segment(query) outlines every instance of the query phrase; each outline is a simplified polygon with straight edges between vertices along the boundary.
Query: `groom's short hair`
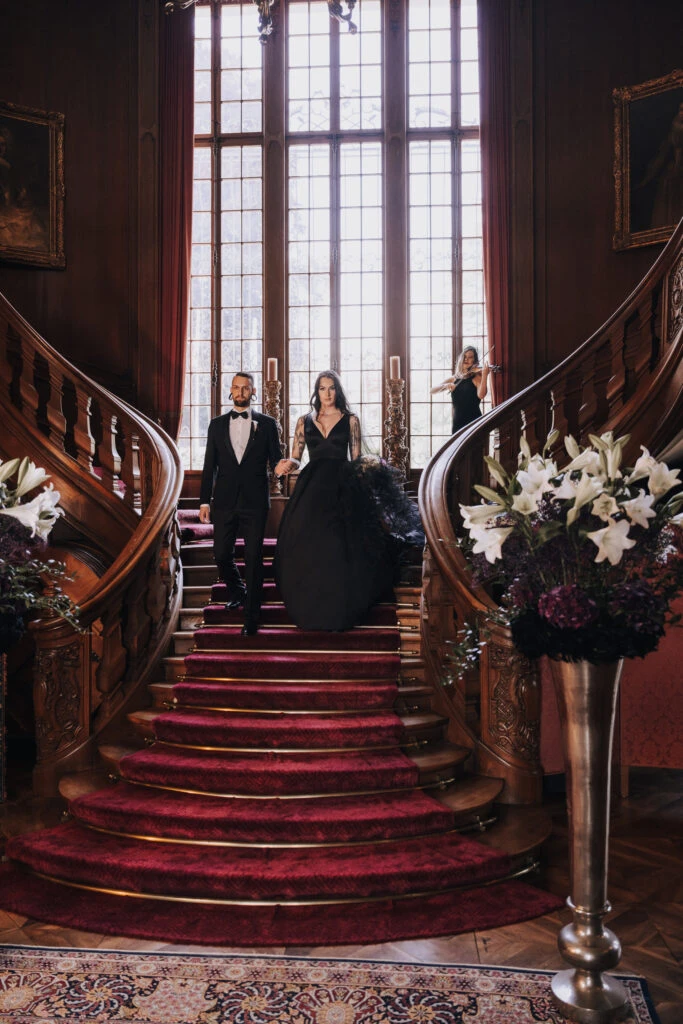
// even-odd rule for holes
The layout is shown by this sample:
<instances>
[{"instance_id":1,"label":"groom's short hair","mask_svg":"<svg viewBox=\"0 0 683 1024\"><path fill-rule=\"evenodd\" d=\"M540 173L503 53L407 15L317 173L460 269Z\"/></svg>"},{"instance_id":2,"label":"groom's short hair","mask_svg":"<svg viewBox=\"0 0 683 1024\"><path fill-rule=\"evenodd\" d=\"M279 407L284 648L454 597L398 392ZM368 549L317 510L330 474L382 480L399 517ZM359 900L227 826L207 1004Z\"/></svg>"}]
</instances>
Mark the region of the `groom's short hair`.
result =
<instances>
[{"instance_id":1,"label":"groom's short hair","mask_svg":"<svg viewBox=\"0 0 683 1024\"><path fill-rule=\"evenodd\" d=\"M236 377L242 377L247 378L250 382L252 389L255 385L254 375L252 373L239 370L233 375Z\"/></svg>"}]
</instances>

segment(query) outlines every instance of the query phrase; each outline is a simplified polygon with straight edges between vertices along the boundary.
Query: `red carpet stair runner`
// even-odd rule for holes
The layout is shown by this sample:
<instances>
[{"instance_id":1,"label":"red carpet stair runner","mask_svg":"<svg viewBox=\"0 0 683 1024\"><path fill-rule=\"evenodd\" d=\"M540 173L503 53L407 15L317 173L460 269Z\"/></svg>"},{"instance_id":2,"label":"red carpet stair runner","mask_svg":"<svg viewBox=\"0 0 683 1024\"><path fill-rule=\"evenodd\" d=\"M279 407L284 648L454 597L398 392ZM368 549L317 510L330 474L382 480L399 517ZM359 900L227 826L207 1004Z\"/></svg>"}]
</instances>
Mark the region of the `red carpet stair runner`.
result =
<instances>
[{"instance_id":1,"label":"red carpet stair runner","mask_svg":"<svg viewBox=\"0 0 683 1024\"><path fill-rule=\"evenodd\" d=\"M283 946L370 942L454 933L519 921L555 909L559 900L513 878L516 867L505 853L458 833L478 804L472 784L461 776L467 752L442 741L445 720L430 711L426 686L401 683L400 635L394 605L377 606L362 626L345 633L302 632L291 626L272 580L272 541L265 541L267 578L262 628L256 636L241 637L239 613L226 611L224 588L214 583L201 626L177 633L175 654L166 659L167 680L152 686L153 708L129 716L145 746L137 750L102 748L103 757L120 782L98 789L89 778L72 777L63 783L71 818L65 825L12 838L7 851L11 862L0 870L3 907L39 919L92 931L174 941L242 946ZM216 569L211 565L210 528L200 526L193 512L180 512L182 524L193 539L183 547L186 583L184 623L194 625ZM480 780L479 805L489 808L500 787L495 780Z\"/></svg>"}]
</instances>

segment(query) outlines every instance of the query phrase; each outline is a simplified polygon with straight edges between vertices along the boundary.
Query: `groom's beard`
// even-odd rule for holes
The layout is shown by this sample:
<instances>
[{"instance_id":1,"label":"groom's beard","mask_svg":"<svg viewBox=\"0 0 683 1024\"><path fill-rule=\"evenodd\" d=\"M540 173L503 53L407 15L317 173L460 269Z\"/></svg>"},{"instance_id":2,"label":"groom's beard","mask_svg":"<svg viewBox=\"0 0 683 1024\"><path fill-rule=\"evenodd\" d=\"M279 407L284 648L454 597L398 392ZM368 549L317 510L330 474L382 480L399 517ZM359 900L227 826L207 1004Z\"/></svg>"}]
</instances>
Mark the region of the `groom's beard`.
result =
<instances>
[{"instance_id":1,"label":"groom's beard","mask_svg":"<svg viewBox=\"0 0 683 1024\"><path fill-rule=\"evenodd\" d=\"M235 408L240 409L244 409L250 407L250 399L244 400L246 399L241 399L237 400L234 400L233 404Z\"/></svg>"}]
</instances>

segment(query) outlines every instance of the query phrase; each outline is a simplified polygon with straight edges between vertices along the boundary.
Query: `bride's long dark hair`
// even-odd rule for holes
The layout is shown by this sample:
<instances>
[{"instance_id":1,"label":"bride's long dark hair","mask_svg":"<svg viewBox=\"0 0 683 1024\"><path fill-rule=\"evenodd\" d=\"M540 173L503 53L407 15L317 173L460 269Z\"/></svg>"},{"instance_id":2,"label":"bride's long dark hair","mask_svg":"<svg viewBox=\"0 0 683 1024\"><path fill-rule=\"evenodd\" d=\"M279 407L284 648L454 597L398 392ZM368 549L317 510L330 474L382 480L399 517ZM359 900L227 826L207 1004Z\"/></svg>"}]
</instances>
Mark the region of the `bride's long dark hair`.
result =
<instances>
[{"instance_id":1,"label":"bride's long dark hair","mask_svg":"<svg viewBox=\"0 0 683 1024\"><path fill-rule=\"evenodd\" d=\"M318 414L320 410L321 406L319 395L319 389L320 383L323 378L328 378L333 380L335 387L335 406L344 414L352 414L352 410L349 407L341 381L337 372L333 370L325 370L318 374L315 382L313 391L310 402L310 407Z\"/></svg>"}]
</instances>

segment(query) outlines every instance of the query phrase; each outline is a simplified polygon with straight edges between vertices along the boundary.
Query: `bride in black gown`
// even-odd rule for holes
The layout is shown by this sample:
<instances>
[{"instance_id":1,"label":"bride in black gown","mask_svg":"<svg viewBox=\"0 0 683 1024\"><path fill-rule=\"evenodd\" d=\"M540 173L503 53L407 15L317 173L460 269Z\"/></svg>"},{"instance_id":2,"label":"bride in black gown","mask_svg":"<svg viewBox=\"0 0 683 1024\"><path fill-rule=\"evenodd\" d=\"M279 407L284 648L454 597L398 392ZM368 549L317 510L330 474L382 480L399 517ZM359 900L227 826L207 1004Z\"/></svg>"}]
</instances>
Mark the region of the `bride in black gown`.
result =
<instances>
[{"instance_id":1,"label":"bride in black gown","mask_svg":"<svg viewBox=\"0 0 683 1024\"><path fill-rule=\"evenodd\" d=\"M422 540L417 511L394 479L393 471L377 458L361 456L361 429L358 417L349 410L339 376L329 369L318 376L311 401L312 412L299 418L296 426L291 459L283 459L274 470L280 476L296 469L306 447L310 462L301 472L280 524L275 561L275 577L286 608L298 627L311 630L345 630L361 622L371 607L392 589L399 552L406 543L418 543Z\"/></svg>"}]
</instances>

